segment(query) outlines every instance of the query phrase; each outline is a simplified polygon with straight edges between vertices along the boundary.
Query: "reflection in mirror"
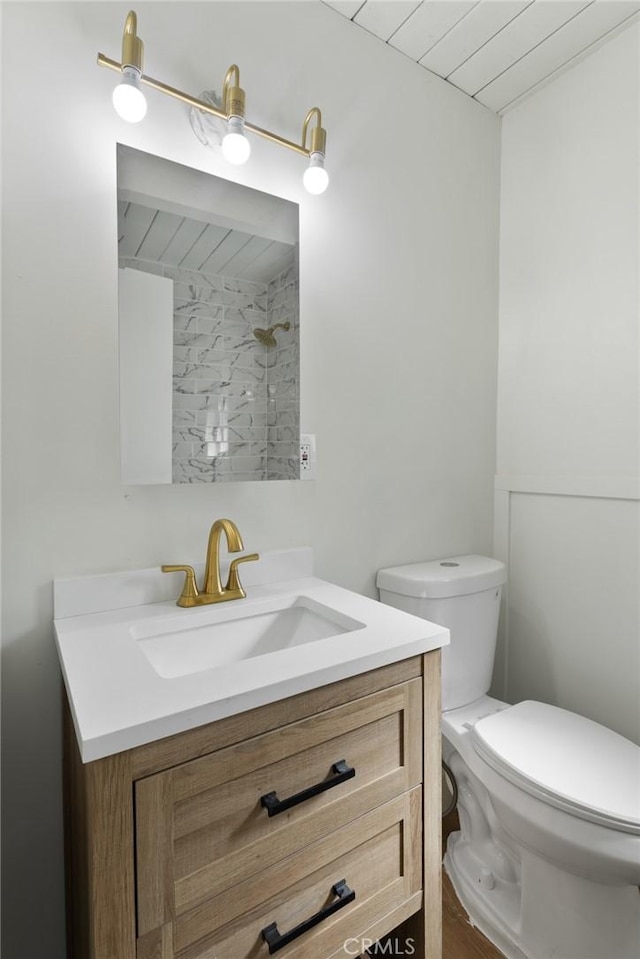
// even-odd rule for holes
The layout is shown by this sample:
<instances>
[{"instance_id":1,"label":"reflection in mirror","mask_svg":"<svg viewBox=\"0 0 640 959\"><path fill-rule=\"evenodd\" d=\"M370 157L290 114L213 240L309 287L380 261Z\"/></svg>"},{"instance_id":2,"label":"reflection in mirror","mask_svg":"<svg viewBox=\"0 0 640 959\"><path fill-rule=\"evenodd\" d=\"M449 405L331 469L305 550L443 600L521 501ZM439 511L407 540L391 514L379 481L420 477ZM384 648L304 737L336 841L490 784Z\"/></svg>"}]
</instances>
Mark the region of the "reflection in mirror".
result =
<instances>
[{"instance_id":1,"label":"reflection in mirror","mask_svg":"<svg viewBox=\"0 0 640 959\"><path fill-rule=\"evenodd\" d=\"M298 294L298 207L294 203L119 145L118 150L118 218L120 401L122 473L123 483L198 483L299 478L299 317Z\"/></svg>"}]
</instances>

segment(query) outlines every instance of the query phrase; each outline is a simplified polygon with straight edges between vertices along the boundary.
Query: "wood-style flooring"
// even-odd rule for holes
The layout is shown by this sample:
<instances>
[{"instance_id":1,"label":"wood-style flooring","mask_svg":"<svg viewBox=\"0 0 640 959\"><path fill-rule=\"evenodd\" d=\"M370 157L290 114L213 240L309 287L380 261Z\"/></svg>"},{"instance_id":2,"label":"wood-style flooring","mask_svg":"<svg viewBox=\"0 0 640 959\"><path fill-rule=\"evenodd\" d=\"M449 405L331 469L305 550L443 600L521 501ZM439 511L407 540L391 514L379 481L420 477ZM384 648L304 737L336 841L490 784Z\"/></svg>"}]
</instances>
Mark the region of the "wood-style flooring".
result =
<instances>
[{"instance_id":1,"label":"wood-style flooring","mask_svg":"<svg viewBox=\"0 0 640 959\"><path fill-rule=\"evenodd\" d=\"M443 868L443 959L504 959L503 954L478 930L470 924L467 914L456 896L450 881ZM443 819L443 849L445 848L447 836L453 831L459 828L455 810Z\"/></svg>"}]
</instances>

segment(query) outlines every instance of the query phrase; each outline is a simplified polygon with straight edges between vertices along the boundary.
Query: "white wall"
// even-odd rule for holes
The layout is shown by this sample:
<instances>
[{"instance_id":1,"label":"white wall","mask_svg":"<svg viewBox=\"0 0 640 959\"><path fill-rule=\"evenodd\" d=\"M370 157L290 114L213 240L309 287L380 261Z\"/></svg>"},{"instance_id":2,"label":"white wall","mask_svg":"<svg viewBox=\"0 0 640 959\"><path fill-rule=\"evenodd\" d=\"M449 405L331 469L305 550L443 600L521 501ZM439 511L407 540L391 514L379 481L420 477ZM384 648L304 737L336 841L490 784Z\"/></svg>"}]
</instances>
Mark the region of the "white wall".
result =
<instances>
[{"instance_id":1,"label":"white wall","mask_svg":"<svg viewBox=\"0 0 640 959\"><path fill-rule=\"evenodd\" d=\"M115 75L94 65L98 49L117 59L127 4L79 3L3 3L4 409L4 714L4 959L63 959L63 905L60 777L60 683L52 638L51 580L57 576L201 559L212 519L233 516L249 550L313 544L319 575L372 596L377 567L460 551L487 552L491 547L497 321L497 232L499 120L320 3L141 3L137 8L148 73L194 93L220 84L229 63L239 62L251 120L296 139L306 110L318 103L328 130L329 191L321 198L308 198L300 187L303 159L256 138L247 168L229 169L193 137L184 107L150 92L145 124L132 128L116 118L109 102ZM287 197L301 204L302 429L318 434L317 482L122 488L119 477L115 145L117 141Z\"/></svg>"},{"instance_id":2,"label":"white wall","mask_svg":"<svg viewBox=\"0 0 640 959\"><path fill-rule=\"evenodd\" d=\"M640 741L640 626L638 591L640 582L639 433L638 263L640 113L638 91L640 27L636 24L575 66L503 118L501 190L498 466L496 505L496 548L509 564L508 615L496 685L509 701L536 698L570 708Z\"/></svg>"}]
</instances>

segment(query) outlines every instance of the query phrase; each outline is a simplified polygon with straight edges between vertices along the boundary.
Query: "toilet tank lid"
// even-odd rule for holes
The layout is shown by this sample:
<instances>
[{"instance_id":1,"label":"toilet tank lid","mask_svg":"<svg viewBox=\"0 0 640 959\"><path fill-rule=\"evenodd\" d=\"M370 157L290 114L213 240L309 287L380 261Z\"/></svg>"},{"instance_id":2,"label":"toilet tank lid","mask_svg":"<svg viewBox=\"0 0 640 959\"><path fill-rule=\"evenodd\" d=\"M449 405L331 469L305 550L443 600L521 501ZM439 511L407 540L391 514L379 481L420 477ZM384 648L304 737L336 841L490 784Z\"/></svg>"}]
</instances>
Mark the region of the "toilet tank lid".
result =
<instances>
[{"instance_id":1,"label":"toilet tank lid","mask_svg":"<svg viewBox=\"0 0 640 959\"><path fill-rule=\"evenodd\" d=\"M377 585L380 589L406 596L421 598L442 598L466 595L490 589L504 584L506 580L506 568L500 561L479 555L461 555L447 558L388 568L380 570L377 575Z\"/></svg>"}]
</instances>

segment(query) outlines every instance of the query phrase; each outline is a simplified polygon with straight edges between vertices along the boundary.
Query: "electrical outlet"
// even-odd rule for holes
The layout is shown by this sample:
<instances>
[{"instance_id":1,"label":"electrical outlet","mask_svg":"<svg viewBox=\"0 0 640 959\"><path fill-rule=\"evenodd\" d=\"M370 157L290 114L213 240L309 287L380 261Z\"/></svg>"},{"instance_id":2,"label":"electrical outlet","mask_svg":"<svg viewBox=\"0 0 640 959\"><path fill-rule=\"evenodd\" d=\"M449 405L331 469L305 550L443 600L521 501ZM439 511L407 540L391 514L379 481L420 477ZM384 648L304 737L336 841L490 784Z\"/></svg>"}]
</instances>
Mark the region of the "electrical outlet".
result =
<instances>
[{"instance_id":1,"label":"electrical outlet","mask_svg":"<svg viewBox=\"0 0 640 959\"><path fill-rule=\"evenodd\" d=\"M300 434L300 451L299 455L300 475L300 479L306 480L315 479L316 450L314 434Z\"/></svg>"}]
</instances>

